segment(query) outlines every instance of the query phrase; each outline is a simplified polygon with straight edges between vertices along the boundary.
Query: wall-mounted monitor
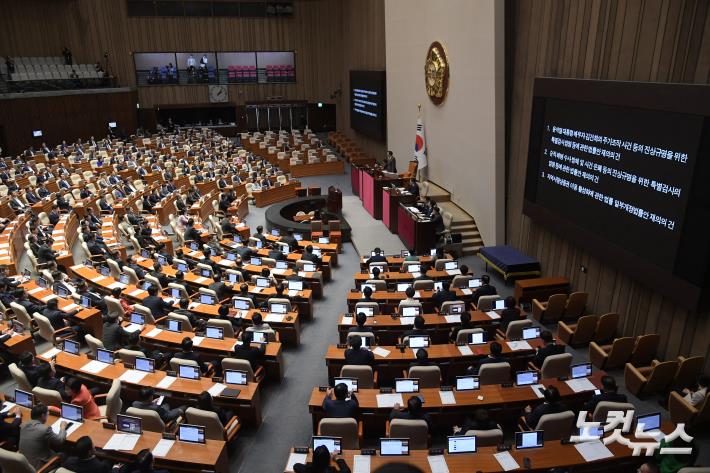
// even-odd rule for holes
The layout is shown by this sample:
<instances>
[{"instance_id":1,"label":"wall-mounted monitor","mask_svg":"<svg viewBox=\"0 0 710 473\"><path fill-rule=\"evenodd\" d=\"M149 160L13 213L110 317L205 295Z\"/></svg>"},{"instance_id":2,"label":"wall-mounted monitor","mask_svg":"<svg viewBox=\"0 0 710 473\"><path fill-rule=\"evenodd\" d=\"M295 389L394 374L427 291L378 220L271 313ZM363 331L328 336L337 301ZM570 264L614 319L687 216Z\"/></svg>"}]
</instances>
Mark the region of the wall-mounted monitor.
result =
<instances>
[{"instance_id":1,"label":"wall-mounted monitor","mask_svg":"<svg viewBox=\"0 0 710 473\"><path fill-rule=\"evenodd\" d=\"M704 85L648 83L539 78L535 79L525 192L524 214L686 308L695 309L703 302L703 294L710 285L710 241L707 237L707 223L710 219L710 161L701 158L710 154L710 88Z\"/></svg>"},{"instance_id":2,"label":"wall-mounted monitor","mask_svg":"<svg viewBox=\"0 0 710 473\"><path fill-rule=\"evenodd\" d=\"M42 137L43 135L43 134L42 130L35 130L32 132L32 136L35 137Z\"/></svg>"},{"instance_id":3,"label":"wall-mounted monitor","mask_svg":"<svg viewBox=\"0 0 710 473\"><path fill-rule=\"evenodd\" d=\"M386 76L385 71L350 71L350 116L351 128L359 133L379 141L384 141L386 137Z\"/></svg>"}]
</instances>

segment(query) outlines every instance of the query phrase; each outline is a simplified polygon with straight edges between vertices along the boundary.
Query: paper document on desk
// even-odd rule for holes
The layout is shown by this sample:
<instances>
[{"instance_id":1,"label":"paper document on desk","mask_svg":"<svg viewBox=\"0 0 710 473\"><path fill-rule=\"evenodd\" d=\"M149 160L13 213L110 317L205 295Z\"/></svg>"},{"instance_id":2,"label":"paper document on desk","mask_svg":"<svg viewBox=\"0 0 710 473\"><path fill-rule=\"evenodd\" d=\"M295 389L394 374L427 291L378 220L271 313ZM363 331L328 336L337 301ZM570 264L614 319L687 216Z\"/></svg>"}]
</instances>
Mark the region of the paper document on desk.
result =
<instances>
[{"instance_id":1,"label":"paper document on desk","mask_svg":"<svg viewBox=\"0 0 710 473\"><path fill-rule=\"evenodd\" d=\"M160 382L156 384L156 388L159 389L167 389L174 383L177 378L173 376L165 376Z\"/></svg>"},{"instance_id":2,"label":"paper document on desk","mask_svg":"<svg viewBox=\"0 0 710 473\"><path fill-rule=\"evenodd\" d=\"M32 295L36 293L44 290L44 288L40 287L36 287L26 292L29 294Z\"/></svg>"},{"instance_id":3,"label":"paper document on desk","mask_svg":"<svg viewBox=\"0 0 710 473\"><path fill-rule=\"evenodd\" d=\"M224 384L220 383L216 383L207 391L213 396L218 396L225 390L227 386Z\"/></svg>"},{"instance_id":4,"label":"paper document on desk","mask_svg":"<svg viewBox=\"0 0 710 473\"><path fill-rule=\"evenodd\" d=\"M255 287L251 289L250 292L257 293L257 294L262 292L263 288L261 287Z\"/></svg>"},{"instance_id":5,"label":"paper document on desk","mask_svg":"<svg viewBox=\"0 0 710 473\"><path fill-rule=\"evenodd\" d=\"M353 317L351 316L343 316L342 319L341 324L346 325L352 325L353 321Z\"/></svg>"},{"instance_id":6,"label":"paper document on desk","mask_svg":"<svg viewBox=\"0 0 710 473\"><path fill-rule=\"evenodd\" d=\"M63 307L62 308L61 310L69 312L79 308L80 306L74 303L71 303Z\"/></svg>"},{"instance_id":7,"label":"paper document on desk","mask_svg":"<svg viewBox=\"0 0 710 473\"><path fill-rule=\"evenodd\" d=\"M509 348L514 351L527 350L532 350L532 346L526 341L510 341L506 342Z\"/></svg>"},{"instance_id":8,"label":"paper document on desk","mask_svg":"<svg viewBox=\"0 0 710 473\"><path fill-rule=\"evenodd\" d=\"M103 448L105 450L118 450L131 451L134 449L137 442L141 435L131 434L119 434L117 433L112 435Z\"/></svg>"},{"instance_id":9,"label":"paper document on desk","mask_svg":"<svg viewBox=\"0 0 710 473\"><path fill-rule=\"evenodd\" d=\"M299 293L299 291L297 290L288 290L288 296L291 297L296 297Z\"/></svg>"},{"instance_id":10,"label":"paper document on desk","mask_svg":"<svg viewBox=\"0 0 710 473\"><path fill-rule=\"evenodd\" d=\"M44 303L46 303L53 299L59 298L56 295L52 294L51 294L39 299Z\"/></svg>"},{"instance_id":11,"label":"paper document on desk","mask_svg":"<svg viewBox=\"0 0 710 473\"><path fill-rule=\"evenodd\" d=\"M545 388L546 387L542 384L534 384L530 386L535 395L539 398L543 398L544 396L543 392L542 392Z\"/></svg>"},{"instance_id":12,"label":"paper document on desk","mask_svg":"<svg viewBox=\"0 0 710 473\"><path fill-rule=\"evenodd\" d=\"M98 283L106 279L103 275L95 277L91 279L89 280L94 283Z\"/></svg>"},{"instance_id":13,"label":"paper document on desk","mask_svg":"<svg viewBox=\"0 0 710 473\"><path fill-rule=\"evenodd\" d=\"M270 271L274 274L281 275L285 273L288 269L276 268L274 268Z\"/></svg>"},{"instance_id":14,"label":"paper document on desk","mask_svg":"<svg viewBox=\"0 0 710 473\"><path fill-rule=\"evenodd\" d=\"M135 384L139 383L148 373L147 372L130 369L122 374L119 378L122 381Z\"/></svg>"},{"instance_id":15,"label":"paper document on desk","mask_svg":"<svg viewBox=\"0 0 710 473\"><path fill-rule=\"evenodd\" d=\"M516 461L512 456L510 452L507 451L494 454L495 459L497 460L501 467L505 471L509 471L514 470L520 468L519 464Z\"/></svg>"},{"instance_id":16,"label":"paper document on desk","mask_svg":"<svg viewBox=\"0 0 710 473\"><path fill-rule=\"evenodd\" d=\"M107 286L108 289L112 289L119 288L123 289L127 286L122 283L118 282L115 282Z\"/></svg>"},{"instance_id":17,"label":"paper document on desk","mask_svg":"<svg viewBox=\"0 0 710 473\"><path fill-rule=\"evenodd\" d=\"M80 368L81 371L93 374L96 374L100 372L105 368L109 366L108 364L97 360L93 360Z\"/></svg>"},{"instance_id":18,"label":"paper document on desk","mask_svg":"<svg viewBox=\"0 0 710 473\"><path fill-rule=\"evenodd\" d=\"M264 321L267 322L272 322L279 323L283 322L284 316L284 314L280 314L270 313L264 317Z\"/></svg>"},{"instance_id":19,"label":"paper document on desk","mask_svg":"<svg viewBox=\"0 0 710 473\"><path fill-rule=\"evenodd\" d=\"M400 317L400 324L403 325L413 325L414 323L415 317Z\"/></svg>"},{"instance_id":20,"label":"paper document on desk","mask_svg":"<svg viewBox=\"0 0 710 473\"><path fill-rule=\"evenodd\" d=\"M418 290L416 290L414 296L414 298L421 298L421 292Z\"/></svg>"},{"instance_id":21,"label":"paper document on desk","mask_svg":"<svg viewBox=\"0 0 710 473\"><path fill-rule=\"evenodd\" d=\"M58 435L60 430L60 424L63 422L71 423L71 425L67 428L67 432L66 436L68 437L75 431L80 428L83 424L75 421L71 421L67 419L61 417L53 423L51 427L54 433Z\"/></svg>"},{"instance_id":22,"label":"paper document on desk","mask_svg":"<svg viewBox=\"0 0 710 473\"><path fill-rule=\"evenodd\" d=\"M459 315L446 315L445 318L446 322L449 323L459 323L461 320L461 316Z\"/></svg>"},{"instance_id":23,"label":"paper document on desk","mask_svg":"<svg viewBox=\"0 0 710 473\"><path fill-rule=\"evenodd\" d=\"M8 401L6 401L3 405L3 407L1 411L0 409L0 413L6 413L8 412L16 406L16 404Z\"/></svg>"},{"instance_id":24,"label":"paper document on desk","mask_svg":"<svg viewBox=\"0 0 710 473\"><path fill-rule=\"evenodd\" d=\"M371 456L367 455L354 455L353 460L353 473L370 473L371 469Z\"/></svg>"},{"instance_id":25,"label":"paper document on desk","mask_svg":"<svg viewBox=\"0 0 710 473\"><path fill-rule=\"evenodd\" d=\"M132 297L137 297L141 295L144 291L141 289L135 289L127 294Z\"/></svg>"},{"instance_id":26,"label":"paper document on desk","mask_svg":"<svg viewBox=\"0 0 710 473\"><path fill-rule=\"evenodd\" d=\"M392 394L376 394L378 408L394 407L395 404L403 405L403 399L401 393L396 393Z\"/></svg>"},{"instance_id":27,"label":"paper document on desk","mask_svg":"<svg viewBox=\"0 0 710 473\"><path fill-rule=\"evenodd\" d=\"M446 462L445 456L441 455L429 455L427 458L432 473L449 473L448 466Z\"/></svg>"},{"instance_id":28,"label":"paper document on desk","mask_svg":"<svg viewBox=\"0 0 710 473\"><path fill-rule=\"evenodd\" d=\"M131 333L142 330L143 326L141 325L131 323L128 326L124 327L124 331Z\"/></svg>"},{"instance_id":29,"label":"paper document on desk","mask_svg":"<svg viewBox=\"0 0 710 473\"><path fill-rule=\"evenodd\" d=\"M162 329L158 328L154 328L145 335L147 337L151 338L156 336L162 332Z\"/></svg>"},{"instance_id":30,"label":"paper document on desk","mask_svg":"<svg viewBox=\"0 0 710 473\"><path fill-rule=\"evenodd\" d=\"M472 290L469 288L462 288L461 291L464 295L470 295L472 294Z\"/></svg>"},{"instance_id":31,"label":"paper document on desk","mask_svg":"<svg viewBox=\"0 0 710 473\"><path fill-rule=\"evenodd\" d=\"M592 391L598 389L588 378L580 378L576 379L571 379L564 382L576 393L584 391Z\"/></svg>"},{"instance_id":32,"label":"paper document on desk","mask_svg":"<svg viewBox=\"0 0 710 473\"><path fill-rule=\"evenodd\" d=\"M451 276L457 275L461 275L461 270L459 269L456 269L452 270L446 270L446 273Z\"/></svg>"},{"instance_id":33,"label":"paper document on desk","mask_svg":"<svg viewBox=\"0 0 710 473\"><path fill-rule=\"evenodd\" d=\"M410 273L412 278L416 279L417 278L421 277L421 272L412 272L414 273Z\"/></svg>"},{"instance_id":34,"label":"paper document on desk","mask_svg":"<svg viewBox=\"0 0 710 473\"><path fill-rule=\"evenodd\" d=\"M465 345L461 346L457 346L457 347L460 352L462 356L469 356L473 355L473 353L471 349L468 345Z\"/></svg>"},{"instance_id":35,"label":"paper document on desk","mask_svg":"<svg viewBox=\"0 0 710 473\"><path fill-rule=\"evenodd\" d=\"M372 353L381 357L386 358L391 352L388 350L381 347L376 347L376 348L372 350Z\"/></svg>"},{"instance_id":36,"label":"paper document on desk","mask_svg":"<svg viewBox=\"0 0 710 473\"><path fill-rule=\"evenodd\" d=\"M200 276L195 279L195 283L199 284L203 284L207 282L210 279L203 277Z\"/></svg>"},{"instance_id":37,"label":"paper document on desk","mask_svg":"<svg viewBox=\"0 0 710 473\"><path fill-rule=\"evenodd\" d=\"M298 463L302 464L306 464L307 460L307 454L291 453L289 456L287 464L285 470L287 472L293 472L294 465Z\"/></svg>"},{"instance_id":38,"label":"paper document on desk","mask_svg":"<svg viewBox=\"0 0 710 473\"><path fill-rule=\"evenodd\" d=\"M453 391L439 391L439 395L441 400L442 405L452 405L456 404L456 401L455 396Z\"/></svg>"},{"instance_id":39,"label":"paper document on desk","mask_svg":"<svg viewBox=\"0 0 710 473\"><path fill-rule=\"evenodd\" d=\"M194 336L192 339L194 347L195 346L199 346L202 342L204 339L204 337L200 336Z\"/></svg>"},{"instance_id":40,"label":"paper document on desk","mask_svg":"<svg viewBox=\"0 0 710 473\"><path fill-rule=\"evenodd\" d=\"M152 451L152 454L156 457L163 457L167 456L167 455L174 444L176 440L172 440L160 439Z\"/></svg>"},{"instance_id":41,"label":"paper document on desk","mask_svg":"<svg viewBox=\"0 0 710 473\"><path fill-rule=\"evenodd\" d=\"M53 348L49 350L41 355L42 358L49 359L61 352L61 350L57 348Z\"/></svg>"},{"instance_id":42,"label":"paper document on desk","mask_svg":"<svg viewBox=\"0 0 710 473\"><path fill-rule=\"evenodd\" d=\"M593 441L577 443L574 445L577 450L585 461L589 462L612 457L615 455L606 447L602 441L598 440L599 441Z\"/></svg>"},{"instance_id":43,"label":"paper document on desk","mask_svg":"<svg viewBox=\"0 0 710 473\"><path fill-rule=\"evenodd\" d=\"M490 318L495 320L496 319L500 319L501 317L499 314L494 311L486 311L485 314Z\"/></svg>"}]
</instances>

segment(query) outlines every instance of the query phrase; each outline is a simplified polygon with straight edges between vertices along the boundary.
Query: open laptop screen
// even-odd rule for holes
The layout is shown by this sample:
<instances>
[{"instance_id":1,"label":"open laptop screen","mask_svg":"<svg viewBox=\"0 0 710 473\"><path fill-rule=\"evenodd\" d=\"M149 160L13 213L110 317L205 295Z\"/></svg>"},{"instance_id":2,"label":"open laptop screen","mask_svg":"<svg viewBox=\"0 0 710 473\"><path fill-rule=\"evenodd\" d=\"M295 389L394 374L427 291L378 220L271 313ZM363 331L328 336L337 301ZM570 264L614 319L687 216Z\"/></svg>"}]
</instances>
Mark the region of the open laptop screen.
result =
<instances>
[{"instance_id":1,"label":"open laptop screen","mask_svg":"<svg viewBox=\"0 0 710 473\"><path fill-rule=\"evenodd\" d=\"M398 393L414 393L419 392L419 378L396 378L395 381L395 391Z\"/></svg>"},{"instance_id":2,"label":"open laptop screen","mask_svg":"<svg viewBox=\"0 0 710 473\"><path fill-rule=\"evenodd\" d=\"M471 376L465 375L467 376L456 376L456 391L467 391L476 390L480 388L479 378L476 376Z\"/></svg>"},{"instance_id":3,"label":"open laptop screen","mask_svg":"<svg viewBox=\"0 0 710 473\"><path fill-rule=\"evenodd\" d=\"M178 440L186 442L194 443L198 443L205 444L205 428L201 426L186 424L180 424L177 435Z\"/></svg>"},{"instance_id":4,"label":"open laptop screen","mask_svg":"<svg viewBox=\"0 0 710 473\"><path fill-rule=\"evenodd\" d=\"M224 380L226 384L247 385L247 372L238 370L224 370Z\"/></svg>"},{"instance_id":5,"label":"open laptop screen","mask_svg":"<svg viewBox=\"0 0 710 473\"><path fill-rule=\"evenodd\" d=\"M330 454L341 454L341 438L339 437L313 436L312 445L313 451L320 446L325 446Z\"/></svg>"},{"instance_id":6,"label":"open laptop screen","mask_svg":"<svg viewBox=\"0 0 710 473\"><path fill-rule=\"evenodd\" d=\"M141 418L127 415L118 414L116 417L116 430L122 432L139 435L142 433L141 424Z\"/></svg>"},{"instance_id":7,"label":"open laptop screen","mask_svg":"<svg viewBox=\"0 0 710 473\"><path fill-rule=\"evenodd\" d=\"M385 456L390 456L409 455L409 439L399 438L380 438L380 455Z\"/></svg>"},{"instance_id":8,"label":"open laptop screen","mask_svg":"<svg viewBox=\"0 0 710 473\"><path fill-rule=\"evenodd\" d=\"M543 441L544 431L533 431L531 432L515 432L515 445L517 450L521 449L538 448L543 447Z\"/></svg>"},{"instance_id":9,"label":"open laptop screen","mask_svg":"<svg viewBox=\"0 0 710 473\"><path fill-rule=\"evenodd\" d=\"M449 454L474 453L476 452L476 436L448 436L448 446L447 450Z\"/></svg>"}]
</instances>

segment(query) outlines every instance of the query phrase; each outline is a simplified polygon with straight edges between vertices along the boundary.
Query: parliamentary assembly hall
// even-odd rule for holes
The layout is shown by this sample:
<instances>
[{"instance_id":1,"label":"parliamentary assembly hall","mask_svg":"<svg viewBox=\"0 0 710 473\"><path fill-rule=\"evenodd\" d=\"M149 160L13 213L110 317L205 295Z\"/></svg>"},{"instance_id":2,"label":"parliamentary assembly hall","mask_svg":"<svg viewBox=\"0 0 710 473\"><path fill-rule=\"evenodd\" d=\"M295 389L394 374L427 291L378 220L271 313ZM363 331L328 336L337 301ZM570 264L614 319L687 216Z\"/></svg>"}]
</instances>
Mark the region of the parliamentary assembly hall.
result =
<instances>
[{"instance_id":1,"label":"parliamentary assembly hall","mask_svg":"<svg viewBox=\"0 0 710 473\"><path fill-rule=\"evenodd\" d=\"M0 0L0 473L661 473L710 473L710 0Z\"/></svg>"}]
</instances>

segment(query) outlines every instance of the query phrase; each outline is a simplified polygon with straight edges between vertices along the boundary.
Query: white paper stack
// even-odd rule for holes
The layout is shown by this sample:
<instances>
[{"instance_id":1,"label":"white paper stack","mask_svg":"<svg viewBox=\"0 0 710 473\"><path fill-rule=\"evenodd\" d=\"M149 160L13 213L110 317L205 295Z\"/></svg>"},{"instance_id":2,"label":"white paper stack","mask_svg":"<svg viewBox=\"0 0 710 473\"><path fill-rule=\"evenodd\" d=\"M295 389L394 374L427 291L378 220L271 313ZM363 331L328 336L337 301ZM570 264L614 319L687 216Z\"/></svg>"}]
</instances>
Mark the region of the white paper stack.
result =
<instances>
[{"instance_id":1,"label":"white paper stack","mask_svg":"<svg viewBox=\"0 0 710 473\"><path fill-rule=\"evenodd\" d=\"M377 394L376 396L377 400L378 408L394 407L395 404L403 405L403 399L401 393L396 393L392 394Z\"/></svg>"},{"instance_id":2,"label":"white paper stack","mask_svg":"<svg viewBox=\"0 0 710 473\"><path fill-rule=\"evenodd\" d=\"M376 348L372 350L373 354L377 355L381 357L386 358L391 352L388 350L381 347L376 347Z\"/></svg>"},{"instance_id":3,"label":"white paper stack","mask_svg":"<svg viewBox=\"0 0 710 473\"><path fill-rule=\"evenodd\" d=\"M440 398L443 405L452 405L456 404L456 400L453 391L439 391Z\"/></svg>"},{"instance_id":4,"label":"white paper stack","mask_svg":"<svg viewBox=\"0 0 710 473\"><path fill-rule=\"evenodd\" d=\"M63 422L72 423L67 430L67 438L75 431L80 428L83 424L75 421L71 421L67 419L61 417L52 424L51 428L55 434L59 434L60 428L60 424Z\"/></svg>"},{"instance_id":5,"label":"white paper stack","mask_svg":"<svg viewBox=\"0 0 710 473\"><path fill-rule=\"evenodd\" d=\"M192 339L194 347L195 346L199 346L202 342L204 339L204 337L200 336L194 336Z\"/></svg>"},{"instance_id":6,"label":"white paper stack","mask_svg":"<svg viewBox=\"0 0 710 473\"><path fill-rule=\"evenodd\" d=\"M97 360L93 360L81 367L80 370L88 373L95 374L101 371L110 365Z\"/></svg>"},{"instance_id":7,"label":"white paper stack","mask_svg":"<svg viewBox=\"0 0 710 473\"><path fill-rule=\"evenodd\" d=\"M158 328L154 328L146 334L146 337L154 337L161 333L162 331L162 329Z\"/></svg>"},{"instance_id":8,"label":"white paper stack","mask_svg":"<svg viewBox=\"0 0 710 473\"><path fill-rule=\"evenodd\" d=\"M62 308L62 310L68 312L78 309L80 306L74 303L70 303Z\"/></svg>"},{"instance_id":9,"label":"white paper stack","mask_svg":"<svg viewBox=\"0 0 710 473\"><path fill-rule=\"evenodd\" d=\"M461 319L460 320L460 315L447 315L446 314L445 319L447 322L448 323L459 323Z\"/></svg>"},{"instance_id":10,"label":"white paper stack","mask_svg":"<svg viewBox=\"0 0 710 473\"><path fill-rule=\"evenodd\" d=\"M415 317L400 317L400 324L403 325L413 325L414 323Z\"/></svg>"},{"instance_id":11,"label":"white paper stack","mask_svg":"<svg viewBox=\"0 0 710 473\"><path fill-rule=\"evenodd\" d=\"M289 456L287 464L285 470L287 472L293 472L294 465L298 463L305 464L307 460L307 454L291 453Z\"/></svg>"},{"instance_id":12,"label":"white paper stack","mask_svg":"<svg viewBox=\"0 0 710 473\"><path fill-rule=\"evenodd\" d=\"M352 325L353 321L353 317L349 316L343 316L342 318L342 322L340 322L344 325Z\"/></svg>"},{"instance_id":13,"label":"white paper stack","mask_svg":"<svg viewBox=\"0 0 710 473\"><path fill-rule=\"evenodd\" d=\"M117 433L112 435L103 448L105 450L116 450L131 451L134 449L137 442L141 435L131 434L121 434Z\"/></svg>"},{"instance_id":14,"label":"white paper stack","mask_svg":"<svg viewBox=\"0 0 710 473\"><path fill-rule=\"evenodd\" d=\"M142 289L136 289L127 294L132 297L136 297L140 295L144 292Z\"/></svg>"},{"instance_id":15,"label":"white paper stack","mask_svg":"<svg viewBox=\"0 0 710 473\"><path fill-rule=\"evenodd\" d=\"M457 347L460 352L462 356L468 356L473 355L473 353L471 349L468 345L465 345L461 346L457 346Z\"/></svg>"},{"instance_id":16,"label":"white paper stack","mask_svg":"<svg viewBox=\"0 0 710 473\"><path fill-rule=\"evenodd\" d=\"M509 348L514 351L527 350L532 350L532 346L526 341L510 341L506 342Z\"/></svg>"},{"instance_id":17,"label":"white paper stack","mask_svg":"<svg viewBox=\"0 0 710 473\"><path fill-rule=\"evenodd\" d=\"M168 453L172 447L175 441L173 440L160 439L152 451L152 454L156 457L165 457Z\"/></svg>"},{"instance_id":18,"label":"white paper stack","mask_svg":"<svg viewBox=\"0 0 710 473\"><path fill-rule=\"evenodd\" d=\"M457 269L453 270L446 270L446 273L451 276L456 275L461 275L461 271L460 269Z\"/></svg>"},{"instance_id":19,"label":"white paper stack","mask_svg":"<svg viewBox=\"0 0 710 473\"><path fill-rule=\"evenodd\" d=\"M449 473L448 465L447 465L445 457L442 455L430 455L426 458L428 458L428 462L432 473Z\"/></svg>"},{"instance_id":20,"label":"white paper stack","mask_svg":"<svg viewBox=\"0 0 710 473\"><path fill-rule=\"evenodd\" d=\"M485 313L489 318L494 319L500 319L501 316L497 313L494 311L486 311Z\"/></svg>"},{"instance_id":21,"label":"white paper stack","mask_svg":"<svg viewBox=\"0 0 710 473\"><path fill-rule=\"evenodd\" d=\"M368 455L354 455L353 460L353 473L370 473L371 469L371 457Z\"/></svg>"},{"instance_id":22,"label":"white paper stack","mask_svg":"<svg viewBox=\"0 0 710 473\"><path fill-rule=\"evenodd\" d=\"M168 389L173 383L177 378L173 376L165 376L156 386L157 389Z\"/></svg>"},{"instance_id":23,"label":"white paper stack","mask_svg":"<svg viewBox=\"0 0 710 473\"><path fill-rule=\"evenodd\" d=\"M494 456L504 471L509 471L514 470L520 468L519 464L516 461L512 456L510 452L505 451L498 453L494 454Z\"/></svg>"},{"instance_id":24,"label":"white paper stack","mask_svg":"<svg viewBox=\"0 0 710 473\"><path fill-rule=\"evenodd\" d=\"M576 443L574 446L586 462L590 462L602 459L614 457L613 453L606 447L602 441L595 441Z\"/></svg>"},{"instance_id":25,"label":"white paper stack","mask_svg":"<svg viewBox=\"0 0 710 473\"><path fill-rule=\"evenodd\" d=\"M264 317L264 321L267 322L272 322L279 323L283 322L284 316L284 314L279 314L269 313Z\"/></svg>"},{"instance_id":26,"label":"white paper stack","mask_svg":"<svg viewBox=\"0 0 710 473\"><path fill-rule=\"evenodd\" d=\"M227 386L224 384L220 383L216 383L207 391L213 396L219 396L222 392Z\"/></svg>"},{"instance_id":27,"label":"white paper stack","mask_svg":"<svg viewBox=\"0 0 710 473\"><path fill-rule=\"evenodd\" d=\"M469 288L462 288L461 290L464 295L470 295L472 294L472 290Z\"/></svg>"},{"instance_id":28,"label":"white paper stack","mask_svg":"<svg viewBox=\"0 0 710 473\"><path fill-rule=\"evenodd\" d=\"M121 375L119 379L123 381L135 384L139 383L148 373L147 372L135 370L131 369L126 371Z\"/></svg>"},{"instance_id":29,"label":"white paper stack","mask_svg":"<svg viewBox=\"0 0 710 473\"><path fill-rule=\"evenodd\" d=\"M564 382L576 393L584 391L588 391L597 389L594 384L590 382L588 378L579 378L575 379L571 379Z\"/></svg>"},{"instance_id":30,"label":"white paper stack","mask_svg":"<svg viewBox=\"0 0 710 473\"><path fill-rule=\"evenodd\" d=\"M299 293L299 291L295 290L288 290L288 296L291 297L296 297Z\"/></svg>"},{"instance_id":31,"label":"white paper stack","mask_svg":"<svg viewBox=\"0 0 710 473\"><path fill-rule=\"evenodd\" d=\"M131 333L142 330L143 326L141 325L131 323L128 326L124 327L124 331Z\"/></svg>"},{"instance_id":32,"label":"white paper stack","mask_svg":"<svg viewBox=\"0 0 710 473\"><path fill-rule=\"evenodd\" d=\"M49 350L41 355L42 358L49 359L58 354L61 350L57 348L53 348Z\"/></svg>"},{"instance_id":33,"label":"white paper stack","mask_svg":"<svg viewBox=\"0 0 710 473\"><path fill-rule=\"evenodd\" d=\"M543 398L545 396L542 392L545 388L546 387L542 384L534 384L530 386L534 394L539 398Z\"/></svg>"}]
</instances>

